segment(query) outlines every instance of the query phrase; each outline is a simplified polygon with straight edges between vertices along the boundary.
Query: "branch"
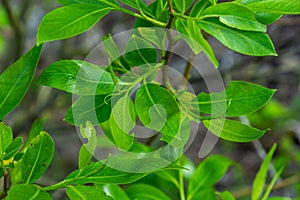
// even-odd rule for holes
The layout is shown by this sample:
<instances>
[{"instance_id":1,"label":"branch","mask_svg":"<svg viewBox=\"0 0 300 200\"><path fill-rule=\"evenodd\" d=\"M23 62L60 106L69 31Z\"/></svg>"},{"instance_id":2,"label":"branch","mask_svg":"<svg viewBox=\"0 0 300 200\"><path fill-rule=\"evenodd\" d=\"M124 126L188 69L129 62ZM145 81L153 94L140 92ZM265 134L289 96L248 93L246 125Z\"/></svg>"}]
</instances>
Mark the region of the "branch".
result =
<instances>
[{"instance_id":1,"label":"branch","mask_svg":"<svg viewBox=\"0 0 300 200\"><path fill-rule=\"evenodd\" d=\"M0 195L0 199L4 199L7 195L8 185L8 175L9 177L8 171L6 171L4 172L3 185L3 190L1 194Z\"/></svg>"},{"instance_id":2,"label":"branch","mask_svg":"<svg viewBox=\"0 0 300 200\"><path fill-rule=\"evenodd\" d=\"M169 60L171 53L172 48L173 50L174 45L174 41L172 37L172 34L170 29L172 25L173 21L173 16L172 14L173 10L171 0L168 0L169 13L170 17L168 22L165 28L169 30L167 30L167 37L169 42L166 54L164 56L162 59L164 61L164 65L167 65L162 67L162 79L163 85L167 86L168 84L168 73L167 68Z\"/></svg>"},{"instance_id":3,"label":"branch","mask_svg":"<svg viewBox=\"0 0 300 200\"><path fill-rule=\"evenodd\" d=\"M18 18L15 17L12 10L10 5L9 4L9 0L2 0L2 2L3 6L8 18L14 33L14 38L12 39L14 42L14 44L10 52L13 55L7 55L7 58L12 60L15 61L22 55L23 43L23 35L24 29L23 25ZM6 64L11 61L8 60Z\"/></svg>"},{"instance_id":4,"label":"branch","mask_svg":"<svg viewBox=\"0 0 300 200\"><path fill-rule=\"evenodd\" d=\"M166 29L170 29L173 21L173 14L171 14L175 11L173 9L171 0L168 0L169 13L170 17L166 27Z\"/></svg>"}]
</instances>

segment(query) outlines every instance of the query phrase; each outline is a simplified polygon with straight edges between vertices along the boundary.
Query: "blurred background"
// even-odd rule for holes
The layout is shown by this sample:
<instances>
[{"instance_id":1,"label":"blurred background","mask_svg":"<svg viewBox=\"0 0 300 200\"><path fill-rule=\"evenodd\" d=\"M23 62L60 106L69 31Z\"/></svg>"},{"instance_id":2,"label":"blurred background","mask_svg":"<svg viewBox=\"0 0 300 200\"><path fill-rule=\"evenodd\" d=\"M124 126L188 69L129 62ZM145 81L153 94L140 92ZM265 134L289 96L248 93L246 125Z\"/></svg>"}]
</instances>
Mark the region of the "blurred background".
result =
<instances>
[{"instance_id":1,"label":"blurred background","mask_svg":"<svg viewBox=\"0 0 300 200\"><path fill-rule=\"evenodd\" d=\"M251 57L238 54L226 48L213 38L208 38L220 63L220 70L225 83L231 80L244 80L278 90L271 102L259 111L249 116L249 122L254 126L261 129L272 129L258 142L240 144L219 140L211 153L225 155L239 163L242 167L233 168L221 181L217 186L221 190L228 189L243 197L238 199L249 199L249 193L247 196L247 189L251 184L262 160L263 155L274 143L278 144L274 162L274 169L286 163L286 168L281 177L281 181L294 180L294 182L274 191L272 195L292 197L300 197L300 98L299 90L300 85L300 16L288 16L269 26L268 31L278 53L279 57ZM10 115L5 118L4 122L12 127L15 135L27 137L32 123L38 118L45 118L45 130L53 136L56 146L55 157L50 169L44 177L38 181L42 184L48 185L62 179L70 172L77 168L77 157L81 143L75 128L63 121L64 115L72 103L72 95L46 87L33 85L23 101ZM0 7L0 72L2 72L35 44L35 39L38 26L44 15L60 5L53 0L36 1L32 0L2 0ZM39 64L36 76L46 67L57 60L66 59L84 59L91 49L101 41L102 37L109 34L113 35L132 28L135 22L133 17L115 12L111 12L88 32L73 38L45 44ZM202 160L198 157L200 145L206 131L201 126L196 138L186 154L196 165ZM197 93L205 90L201 77L195 73L191 77L190 82ZM178 59L173 59L171 64L179 71L183 71L183 63ZM203 59L202 65L210 65L207 59L202 54ZM56 193L54 197L60 200L60 194Z\"/></svg>"}]
</instances>

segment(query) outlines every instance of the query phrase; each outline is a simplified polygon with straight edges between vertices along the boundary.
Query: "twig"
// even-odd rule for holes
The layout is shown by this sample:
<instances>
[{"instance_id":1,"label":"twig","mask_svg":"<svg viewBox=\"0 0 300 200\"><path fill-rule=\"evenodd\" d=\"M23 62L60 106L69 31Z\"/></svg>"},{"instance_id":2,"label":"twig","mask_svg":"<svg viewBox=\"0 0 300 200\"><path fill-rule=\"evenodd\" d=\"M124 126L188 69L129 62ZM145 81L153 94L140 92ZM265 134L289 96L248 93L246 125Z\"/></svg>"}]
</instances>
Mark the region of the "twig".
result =
<instances>
[{"instance_id":1,"label":"twig","mask_svg":"<svg viewBox=\"0 0 300 200\"><path fill-rule=\"evenodd\" d=\"M256 140L251 143L253 144L256 151L259 157L263 160L264 160L267 154L266 150L263 147L260 141L258 140ZM269 171L269 172L273 178L276 174L276 170L273 164L271 163L270 162ZM241 116L240 119L242 122L243 123L247 125L251 126L251 125L247 116ZM280 181L281 179L282 178L277 179Z\"/></svg>"}]
</instances>

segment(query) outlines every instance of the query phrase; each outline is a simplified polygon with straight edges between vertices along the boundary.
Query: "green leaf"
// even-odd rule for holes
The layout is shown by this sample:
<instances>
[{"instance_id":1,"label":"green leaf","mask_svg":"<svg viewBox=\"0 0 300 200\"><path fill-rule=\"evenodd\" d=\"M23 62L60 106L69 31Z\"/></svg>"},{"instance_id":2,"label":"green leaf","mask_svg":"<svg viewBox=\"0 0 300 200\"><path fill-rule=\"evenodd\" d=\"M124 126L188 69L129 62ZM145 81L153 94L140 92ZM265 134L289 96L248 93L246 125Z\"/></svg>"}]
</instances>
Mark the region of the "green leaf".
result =
<instances>
[{"instance_id":1,"label":"green leaf","mask_svg":"<svg viewBox=\"0 0 300 200\"><path fill-rule=\"evenodd\" d=\"M126 192L130 198L131 199L135 199L152 200L171 200L171 198L167 196L167 195L157 188L151 185L141 183L139 184L133 184L126 188Z\"/></svg>"},{"instance_id":2,"label":"green leaf","mask_svg":"<svg viewBox=\"0 0 300 200\"><path fill-rule=\"evenodd\" d=\"M37 36L37 44L41 44L45 42L53 41L58 40L69 38L80 34L88 30L94 25L113 8L106 5L108 4L103 4L99 3L99 5L91 4L85 4L77 3L58 8L46 14L42 20L39 26Z\"/></svg>"},{"instance_id":3,"label":"green leaf","mask_svg":"<svg viewBox=\"0 0 300 200\"><path fill-rule=\"evenodd\" d=\"M86 123L86 127L84 128L81 124L80 128L80 132L83 138L88 140L89 141L85 144L83 144L80 150L79 155L79 168L81 169L87 166L91 162L92 158L97 146L97 138L96 131L94 127L91 123L92 122L87 121Z\"/></svg>"},{"instance_id":4,"label":"green leaf","mask_svg":"<svg viewBox=\"0 0 300 200\"><path fill-rule=\"evenodd\" d=\"M190 199L193 200L198 200L202 199L205 200L203 199L212 200L217 200L216 191L212 188L207 188L204 190L199 191Z\"/></svg>"},{"instance_id":5,"label":"green leaf","mask_svg":"<svg viewBox=\"0 0 300 200\"><path fill-rule=\"evenodd\" d=\"M275 143L269 151L262 164L261 165L259 170L255 177L253 184L251 199L254 200L259 200L263 192L265 186L268 170L274 153L276 149L276 145Z\"/></svg>"},{"instance_id":6,"label":"green leaf","mask_svg":"<svg viewBox=\"0 0 300 200\"><path fill-rule=\"evenodd\" d=\"M166 0L158 0L156 1L155 1L151 4L149 6L154 16L156 16L156 19L162 22L167 23L169 19L170 15L169 16L169 11L168 4ZM149 22L144 20L138 19L136 22L135 27L146 27L151 26L149 27L153 27L157 26Z\"/></svg>"},{"instance_id":7,"label":"green leaf","mask_svg":"<svg viewBox=\"0 0 300 200\"><path fill-rule=\"evenodd\" d=\"M161 140L169 142L176 136L179 130L179 125L181 116L180 115L180 109L175 97L167 90L159 85L155 84L148 84L141 86L138 90L136 94L135 104L135 108L141 122L147 127L154 130L161 132L163 136L162 136Z\"/></svg>"},{"instance_id":8,"label":"green leaf","mask_svg":"<svg viewBox=\"0 0 300 200\"><path fill-rule=\"evenodd\" d=\"M97 199L106 200L112 200L112 198L106 195L106 193L95 186L89 186L79 185L77 186L68 186L66 189L67 196L71 199L69 200L93 200Z\"/></svg>"},{"instance_id":9,"label":"green leaf","mask_svg":"<svg viewBox=\"0 0 300 200\"><path fill-rule=\"evenodd\" d=\"M14 167L11 169L10 174L10 179L12 187L14 185L22 182L22 172L21 168L22 166L21 164L22 160L18 160L20 161L14 162ZM17 155L19 155L18 153Z\"/></svg>"},{"instance_id":10,"label":"green leaf","mask_svg":"<svg viewBox=\"0 0 300 200\"><path fill-rule=\"evenodd\" d=\"M195 172L190 180L188 187L188 199L190 199L195 196L197 192L208 189L218 182L225 174L230 166L233 164L233 161L223 156L217 155L208 156L205 160L200 163Z\"/></svg>"},{"instance_id":11,"label":"green leaf","mask_svg":"<svg viewBox=\"0 0 300 200\"><path fill-rule=\"evenodd\" d=\"M109 94L107 95L84 96L79 97L72 105L68 110L64 119L64 120L73 125L79 126L87 121L91 121L92 125L97 125L106 121L110 118L111 108L111 101L109 97Z\"/></svg>"},{"instance_id":12,"label":"green leaf","mask_svg":"<svg viewBox=\"0 0 300 200\"><path fill-rule=\"evenodd\" d=\"M255 13L246 7L235 3L220 3L222 4L217 4L206 9L202 12L201 16L206 17L219 17L219 20L224 24L233 28L240 29L240 30L253 31L266 32L266 26L258 22L255 16Z\"/></svg>"},{"instance_id":13,"label":"green leaf","mask_svg":"<svg viewBox=\"0 0 300 200\"><path fill-rule=\"evenodd\" d=\"M176 26L177 30L181 33L181 35L183 38L189 45L195 54L199 54L203 49L204 53L214 65L216 67L218 66L218 62L211 47L208 42L204 38L202 35L200 28L199 28L194 20L185 20L177 19L176 22Z\"/></svg>"},{"instance_id":14,"label":"green leaf","mask_svg":"<svg viewBox=\"0 0 300 200\"><path fill-rule=\"evenodd\" d=\"M153 173L153 171L154 170L141 173L133 173L125 172L124 170L120 171L114 168L109 167L101 162L97 162L91 164L85 168L83 169L77 170L71 173L63 182L70 186L70 184L74 185L91 184L89 183L98 184L128 184L138 180L151 173ZM175 165L171 165L161 169L159 170L166 170L170 169L175 170L181 169L181 168ZM133 166L136 168L139 168L141 163L144 164L145 162L143 163L144 160L139 160L137 165ZM125 161L124 165L127 165L126 160L123 161ZM110 160L106 160L110 163L111 163ZM119 160L117 163L120 164ZM152 163L150 164L154 164L156 163ZM128 169L127 167L126 170Z\"/></svg>"},{"instance_id":15,"label":"green leaf","mask_svg":"<svg viewBox=\"0 0 300 200\"><path fill-rule=\"evenodd\" d=\"M0 120L2 119L20 103L29 88L35 72L39 58L41 52L42 46L37 47L35 46L28 52L12 65L5 70L0 76L0 84L1 88L0 95Z\"/></svg>"},{"instance_id":16,"label":"green leaf","mask_svg":"<svg viewBox=\"0 0 300 200\"><path fill-rule=\"evenodd\" d=\"M271 192L271 191L275 184L278 179L282 173L284 169L284 167L282 167L278 172L277 171L275 175L272 179L271 182L266 189L266 190L262 198L262 200L267 200L269 195Z\"/></svg>"},{"instance_id":17,"label":"green leaf","mask_svg":"<svg viewBox=\"0 0 300 200\"><path fill-rule=\"evenodd\" d=\"M156 46L157 48L162 50L165 49L165 44L167 36L165 31L160 29L149 27L151 28L143 27L138 27L137 29L139 34L141 35L143 39L147 40ZM153 54L154 56L154 53Z\"/></svg>"},{"instance_id":18,"label":"green leaf","mask_svg":"<svg viewBox=\"0 0 300 200\"><path fill-rule=\"evenodd\" d=\"M292 200L292 198L286 197L271 197L266 200Z\"/></svg>"},{"instance_id":19,"label":"green leaf","mask_svg":"<svg viewBox=\"0 0 300 200\"><path fill-rule=\"evenodd\" d=\"M13 139L13 135L12 131L10 127L3 124L3 122L0 122L0 155L3 155L5 152L7 148L11 143Z\"/></svg>"},{"instance_id":20,"label":"green leaf","mask_svg":"<svg viewBox=\"0 0 300 200\"><path fill-rule=\"evenodd\" d=\"M227 47L237 52L248 55L255 56L275 56L277 55L272 42L268 35L264 33L258 32L254 32L238 30L225 25L223 23L219 22L217 18L207 18L197 22L203 30L210 34L222 43Z\"/></svg>"},{"instance_id":21,"label":"green leaf","mask_svg":"<svg viewBox=\"0 0 300 200\"><path fill-rule=\"evenodd\" d=\"M125 57L129 63L133 66L139 66L145 64L152 63L156 63L157 61L157 52L155 48L151 43L144 39L133 34L129 40L125 48L125 53L126 51Z\"/></svg>"},{"instance_id":22,"label":"green leaf","mask_svg":"<svg viewBox=\"0 0 300 200\"><path fill-rule=\"evenodd\" d=\"M200 112L208 114L219 115L224 115L225 108L226 106L226 117L236 117L250 114L262 108L272 97L276 91L276 90L263 87L259 85L246 82L242 81L230 81L227 88L222 92L218 92L209 94L205 93L201 93L197 96L199 104Z\"/></svg>"},{"instance_id":23,"label":"green leaf","mask_svg":"<svg viewBox=\"0 0 300 200\"><path fill-rule=\"evenodd\" d=\"M92 95L107 94L112 92L114 88L114 83L110 73L106 72L102 67L86 62L78 60L63 60L54 63L47 67L38 78L37 81L38 84L44 85L59 89L73 94L86 95Z\"/></svg>"},{"instance_id":24,"label":"green leaf","mask_svg":"<svg viewBox=\"0 0 300 200\"><path fill-rule=\"evenodd\" d=\"M52 200L52 198L50 194L42 190L41 190L40 186L34 185L16 184L9 189L7 198L5 199L10 200L15 200L19 199L26 200Z\"/></svg>"},{"instance_id":25,"label":"green leaf","mask_svg":"<svg viewBox=\"0 0 300 200\"><path fill-rule=\"evenodd\" d=\"M282 15L277 14L273 14L267 13L257 12L256 15L256 19L261 23L266 25L271 24L279 20L282 16Z\"/></svg>"},{"instance_id":26,"label":"green leaf","mask_svg":"<svg viewBox=\"0 0 300 200\"><path fill-rule=\"evenodd\" d=\"M105 185L104 186L104 191L108 194L114 199L126 200L130 200L129 198L125 192L120 186L113 184L107 184Z\"/></svg>"},{"instance_id":27,"label":"green leaf","mask_svg":"<svg viewBox=\"0 0 300 200\"><path fill-rule=\"evenodd\" d=\"M91 4L102 5L104 4L111 7L120 7L116 0L58 0L58 2L64 5L66 5L78 3Z\"/></svg>"},{"instance_id":28,"label":"green leaf","mask_svg":"<svg viewBox=\"0 0 300 200\"><path fill-rule=\"evenodd\" d=\"M19 151L23 145L23 138L21 137L16 137L10 144L6 149L5 151L5 155L3 159L4 160L9 160L9 159L14 157Z\"/></svg>"},{"instance_id":29,"label":"green leaf","mask_svg":"<svg viewBox=\"0 0 300 200\"><path fill-rule=\"evenodd\" d=\"M25 147L29 147L28 146L32 140L33 139L43 130L43 126L46 119L44 118L40 118L36 119L33 123L29 132L29 136L27 141L26 142Z\"/></svg>"},{"instance_id":30,"label":"green leaf","mask_svg":"<svg viewBox=\"0 0 300 200\"><path fill-rule=\"evenodd\" d=\"M188 8L192 5L193 1L194 0L173 0L174 4L175 4L175 8L181 13L183 13L181 14L185 13L186 10L188 10Z\"/></svg>"},{"instance_id":31,"label":"green leaf","mask_svg":"<svg viewBox=\"0 0 300 200\"><path fill-rule=\"evenodd\" d=\"M118 100L115 104L112 109L111 115L112 115L114 120L116 124L122 131L126 133L130 131L134 128L136 123L135 120L135 115L133 103L129 96L127 94L119 99Z\"/></svg>"},{"instance_id":32,"label":"green leaf","mask_svg":"<svg viewBox=\"0 0 300 200\"><path fill-rule=\"evenodd\" d=\"M199 121L200 111L198 103L198 100L196 95L187 91L183 90L180 90L176 92L176 99L177 97L179 104L180 102L181 109L181 111L190 121L194 121L198 122Z\"/></svg>"},{"instance_id":33,"label":"green leaf","mask_svg":"<svg viewBox=\"0 0 300 200\"><path fill-rule=\"evenodd\" d=\"M196 17L196 18L201 16L202 12L207 8L213 5L211 1L200 1L196 2L196 3L191 10L190 14L188 15L191 17Z\"/></svg>"},{"instance_id":34,"label":"green leaf","mask_svg":"<svg viewBox=\"0 0 300 200\"><path fill-rule=\"evenodd\" d=\"M300 4L299 0L288 0L290 1L282 0L262 0L264 1L258 0L244 0L240 3L247 5L246 6L256 11L267 13L280 14L300 14Z\"/></svg>"},{"instance_id":35,"label":"green leaf","mask_svg":"<svg viewBox=\"0 0 300 200\"><path fill-rule=\"evenodd\" d=\"M147 5L141 0L121 0L119 1L139 11L143 14L149 15L149 16L154 18L154 16L153 16L151 11Z\"/></svg>"},{"instance_id":36,"label":"green leaf","mask_svg":"<svg viewBox=\"0 0 300 200\"><path fill-rule=\"evenodd\" d=\"M116 147L118 147L123 150L129 150L132 146L134 142L134 136L129 134L128 132L124 132L118 125L114 118L113 118L111 114L111 119L109 120L110 124L110 130L108 134L110 134L111 135L113 139L112 142L118 146Z\"/></svg>"},{"instance_id":37,"label":"green leaf","mask_svg":"<svg viewBox=\"0 0 300 200\"><path fill-rule=\"evenodd\" d=\"M43 175L49 166L52 160L54 152L54 143L52 139L49 134L43 131L31 141L31 142L23 157L22 162L22 176L23 182L27 184L35 182L41 175Z\"/></svg>"},{"instance_id":38,"label":"green leaf","mask_svg":"<svg viewBox=\"0 0 300 200\"><path fill-rule=\"evenodd\" d=\"M107 54L111 60L112 61L113 61L120 57L120 52L116 44L111 35L110 35L106 37L103 37L103 43L102 41L103 47L104 49Z\"/></svg>"},{"instance_id":39,"label":"green leaf","mask_svg":"<svg viewBox=\"0 0 300 200\"><path fill-rule=\"evenodd\" d=\"M233 194L228 191L223 191L225 192L219 192L218 194L221 198L223 200L235 200L235 196L234 198Z\"/></svg>"},{"instance_id":40,"label":"green leaf","mask_svg":"<svg viewBox=\"0 0 300 200\"><path fill-rule=\"evenodd\" d=\"M109 36L105 36L101 39L103 40L102 44L105 51L108 56L108 63L110 64L109 68L108 68L112 75L115 82L117 82L118 77L114 74L118 72L122 74L125 73L131 69L132 67L128 62L123 55L121 56L119 49L112 37L110 34Z\"/></svg>"},{"instance_id":41,"label":"green leaf","mask_svg":"<svg viewBox=\"0 0 300 200\"><path fill-rule=\"evenodd\" d=\"M73 172L66 178L65 182L67 182L70 184L76 184L74 185L83 184L93 183L96 184L127 184L135 181L147 175L147 173L131 173L120 171L117 170L104 165L100 162L96 162L98 163L93 163L83 169L77 170Z\"/></svg>"},{"instance_id":42,"label":"green leaf","mask_svg":"<svg viewBox=\"0 0 300 200\"><path fill-rule=\"evenodd\" d=\"M257 139L261 137L265 134L266 130L260 130L247 125L241 123L237 121L230 120L224 119L215 119L211 120L204 120L203 123L204 125L210 132L223 139L234 142L250 142Z\"/></svg>"},{"instance_id":43,"label":"green leaf","mask_svg":"<svg viewBox=\"0 0 300 200\"><path fill-rule=\"evenodd\" d=\"M159 178L164 180L168 182L168 183L172 183L175 187L179 189L180 187L178 177L178 172L176 171L161 171L154 174L159 177ZM186 171L188 170L183 169L182 172Z\"/></svg>"},{"instance_id":44,"label":"green leaf","mask_svg":"<svg viewBox=\"0 0 300 200\"><path fill-rule=\"evenodd\" d=\"M133 103L129 96L125 96L120 98L115 104L112 109L111 115L110 118L110 130L115 143L119 148L125 150L129 150L133 144L134 140L134 136L130 135L129 132L134 128L136 123L135 120L135 115Z\"/></svg>"}]
</instances>

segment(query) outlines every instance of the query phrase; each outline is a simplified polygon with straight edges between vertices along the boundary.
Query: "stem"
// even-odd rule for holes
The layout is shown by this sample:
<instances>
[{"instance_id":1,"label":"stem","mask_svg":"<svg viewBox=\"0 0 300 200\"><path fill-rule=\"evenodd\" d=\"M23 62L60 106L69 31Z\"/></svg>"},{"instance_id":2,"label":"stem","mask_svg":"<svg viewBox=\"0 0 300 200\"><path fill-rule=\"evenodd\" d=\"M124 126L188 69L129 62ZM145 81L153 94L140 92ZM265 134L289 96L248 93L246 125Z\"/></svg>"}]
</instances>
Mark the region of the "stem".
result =
<instances>
[{"instance_id":1,"label":"stem","mask_svg":"<svg viewBox=\"0 0 300 200\"><path fill-rule=\"evenodd\" d=\"M62 188L64 188L69 185L72 181L68 181L64 180L65 181L62 181L58 183L48 186L41 188L43 190L47 191L54 190Z\"/></svg>"},{"instance_id":2,"label":"stem","mask_svg":"<svg viewBox=\"0 0 300 200\"><path fill-rule=\"evenodd\" d=\"M300 182L300 174L295 174L297 175L292 176L281 181L274 185L273 190L277 190L282 189L295 184L299 182ZM252 190L251 186L237 191L233 192L233 195L237 198L239 198L245 196L249 196L251 194ZM265 190L269 185L268 183L265 187Z\"/></svg>"},{"instance_id":3,"label":"stem","mask_svg":"<svg viewBox=\"0 0 300 200\"><path fill-rule=\"evenodd\" d=\"M183 173L182 170L179 170L179 188L180 196L180 200L185 200L184 185L183 177Z\"/></svg>"}]
</instances>

